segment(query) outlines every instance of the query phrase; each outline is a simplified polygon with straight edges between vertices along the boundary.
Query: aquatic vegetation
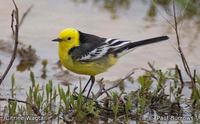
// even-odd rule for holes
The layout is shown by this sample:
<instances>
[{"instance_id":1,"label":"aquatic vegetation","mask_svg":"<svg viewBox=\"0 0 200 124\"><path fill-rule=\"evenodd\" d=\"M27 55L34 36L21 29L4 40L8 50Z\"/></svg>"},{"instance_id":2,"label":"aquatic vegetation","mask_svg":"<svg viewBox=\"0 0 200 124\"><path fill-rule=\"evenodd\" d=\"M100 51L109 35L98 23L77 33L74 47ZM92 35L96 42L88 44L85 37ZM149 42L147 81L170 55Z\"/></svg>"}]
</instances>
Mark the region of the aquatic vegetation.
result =
<instances>
[{"instance_id":1,"label":"aquatic vegetation","mask_svg":"<svg viewBox=\"0 0 200 124\"><path fill-rule=\"evenodd\" d=\"M165 71L154 69L149 70L145 70L143 75L139 76L134 82L140 84L140 88L134 91L126 92L126 90L118 91L112 91L113 87L105 92L102 87L100 91L103 95L103 98L99 98L99 92L96 93L86 101L86 96L81 92L82 90L73 89L69 86L54 86L52 81L49 81L44 87L39 85L42 83L37 83L33 72L30 70L30 80L32 84L27 92L26 99L25 101L16 98L16 83L14 74L12 77L11 84L12 82L10 93L11 91L11 98L9 99L0 98L1 101L7 101L2 112L3 117L10 116L19 116L26 117L24 116L37 117L42 119L40 120L31 120L34 122L47 122L54 121L71 123L74 122L100 122L111 123L133 121L143 121L150 122L156 119L155 113L157 117L184 117L185 113L189 113L182 105L186 104L188 106L195 108L195 113L190 113L190 116L195 118L196 113L200 112L199 100L195 96L192 92L191 96L191 100L197 101L192 105L191 103L184 100L185 99L181 91L182 85L178 75L177 69L172 69ZM197 83L200 83L200 79L197 75ZM23 122L26 120L18 120L18 122ZM157 85L152 89L152 84ZM195 89L190 89L193 91ZM162 119L160 118L160 122ZM150 118L147 117L154 117Z\"/></svg>"}]
</instances>

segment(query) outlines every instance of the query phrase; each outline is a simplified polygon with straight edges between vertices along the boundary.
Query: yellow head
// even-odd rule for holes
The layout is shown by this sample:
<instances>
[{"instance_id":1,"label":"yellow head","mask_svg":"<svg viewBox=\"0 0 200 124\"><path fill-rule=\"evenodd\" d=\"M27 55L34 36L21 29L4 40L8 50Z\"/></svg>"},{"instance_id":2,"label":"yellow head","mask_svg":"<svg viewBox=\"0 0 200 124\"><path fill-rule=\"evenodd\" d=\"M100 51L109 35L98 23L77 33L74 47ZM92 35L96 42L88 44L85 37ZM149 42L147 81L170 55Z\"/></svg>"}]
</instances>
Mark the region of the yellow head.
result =
<instances>
[{"instance_id":1,"label":"yellow head","mask_svg":"<svg viewBox=\"0 0 200 124\"><path fill-rule=\"evenodd\" d=\"M79 46L80 42L79 44L79 31L73 28L67 28L63 30L59 33L58 38L57 38L51 41L59 42L59 49L63 49L64 51L64 49L68 50L74 47L75 47Z\"/></svg>"}]
</instances>

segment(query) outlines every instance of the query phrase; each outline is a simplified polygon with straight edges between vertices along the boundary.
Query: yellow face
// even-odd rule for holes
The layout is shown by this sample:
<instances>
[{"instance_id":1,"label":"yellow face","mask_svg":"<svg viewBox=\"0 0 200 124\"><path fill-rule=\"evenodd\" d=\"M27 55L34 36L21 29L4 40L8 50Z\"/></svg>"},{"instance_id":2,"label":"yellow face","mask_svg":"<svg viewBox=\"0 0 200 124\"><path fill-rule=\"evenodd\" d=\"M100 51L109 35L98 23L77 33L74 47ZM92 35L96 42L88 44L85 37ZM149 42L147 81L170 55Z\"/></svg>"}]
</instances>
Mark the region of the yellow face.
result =
<instances>
[{"instance_id":1,"label":"yellow face","mask_svg":"<svg viewBox=\"0 0 200 124\"><path fill-rule=\"evenodd\" d=\"M53 40L54 41L59 42L59 49L72 49L70 48L79 46L79 31L73 28L67 28L63 30L59 33L58 38Z\"/></svg>"}]
</instances>

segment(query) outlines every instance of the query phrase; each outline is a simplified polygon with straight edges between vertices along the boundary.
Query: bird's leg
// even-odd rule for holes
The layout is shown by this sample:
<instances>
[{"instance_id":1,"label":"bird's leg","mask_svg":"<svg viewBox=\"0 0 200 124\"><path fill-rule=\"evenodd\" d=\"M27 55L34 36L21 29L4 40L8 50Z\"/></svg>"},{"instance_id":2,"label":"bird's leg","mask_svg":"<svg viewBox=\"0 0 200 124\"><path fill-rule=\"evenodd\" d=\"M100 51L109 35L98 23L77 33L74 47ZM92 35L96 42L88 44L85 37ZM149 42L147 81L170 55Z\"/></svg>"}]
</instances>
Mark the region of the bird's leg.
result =
<instances>
[{"instance_id":1,"label":"bird's leg","mask_svg":"<svg viewBox=\"0 0 200 124\"><path fill-rule=\"evenodd\" d=\"M84 93L87 87L91 80L92 76L90 76L90 77L83 90L82 89L82 93Z\"/></svg>"},{"instance_id":2,"label":"bird's leg","mask_svg":"<svg viewBox=\"0 0 200 124\"><path fill-rule=\"evenodd\" d=\"M95 77L93 76L91 76L91 85L86 98L88 99L90 93L95 81Z\"/></svg>"}]
</instances>

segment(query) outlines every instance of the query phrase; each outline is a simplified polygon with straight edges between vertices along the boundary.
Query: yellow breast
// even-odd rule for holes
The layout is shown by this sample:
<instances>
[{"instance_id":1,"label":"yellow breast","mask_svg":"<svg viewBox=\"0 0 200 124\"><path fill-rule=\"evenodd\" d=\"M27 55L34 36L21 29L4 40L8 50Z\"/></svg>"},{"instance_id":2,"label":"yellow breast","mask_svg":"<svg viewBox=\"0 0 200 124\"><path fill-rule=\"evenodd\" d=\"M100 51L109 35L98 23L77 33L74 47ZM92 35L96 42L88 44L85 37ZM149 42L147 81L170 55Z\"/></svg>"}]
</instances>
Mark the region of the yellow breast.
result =
<instances>
[{"instance_id":1,"label":"yellow breast","mask_svg":"<svg viewBox=\"0 0 200 124\"><path fill-rule=\"evenodd\" d=\"M100 59L90 62L84 62L74 61L69 54L65 51L62 50L64 49L59 49L59 56L60 60L64 67L65 67L71 71L79 74L90 75L94 76L101 73L105 72L108 68L115 64L117 60L118 59L113 56L114 55L109 55Z\"/></svg>"}]
</instances>

